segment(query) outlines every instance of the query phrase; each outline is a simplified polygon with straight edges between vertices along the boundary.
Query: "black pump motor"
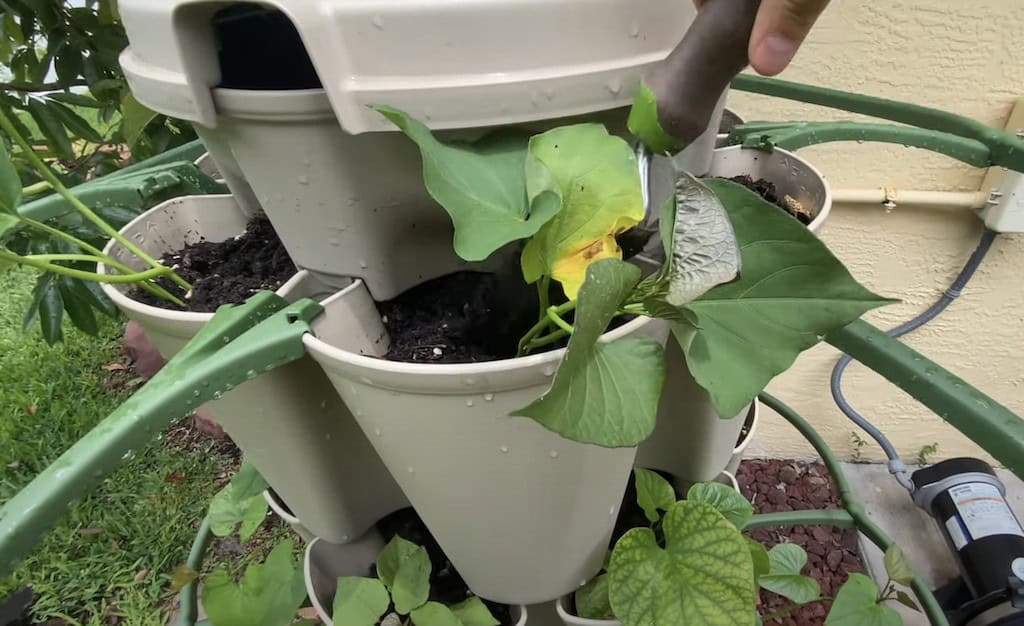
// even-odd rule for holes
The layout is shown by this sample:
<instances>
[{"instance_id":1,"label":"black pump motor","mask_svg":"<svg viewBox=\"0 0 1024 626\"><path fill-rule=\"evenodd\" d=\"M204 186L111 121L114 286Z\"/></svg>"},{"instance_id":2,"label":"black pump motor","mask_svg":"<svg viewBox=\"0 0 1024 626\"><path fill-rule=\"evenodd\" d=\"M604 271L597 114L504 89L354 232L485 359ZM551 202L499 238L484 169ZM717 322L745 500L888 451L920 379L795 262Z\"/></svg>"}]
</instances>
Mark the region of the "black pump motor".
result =
<instances>
[{"instance_id":1,"label":"black pump motor","mask_svg":"<svg viewBox=\"0 0 1024 626\"><path fill-rule=\"evenodd\" d=\"M955 458L915 471L912 476L915 503L936 520L944 537L954 553L962 577L935 592L952 626L1024 626L1024 529L1005 499L1005 487L988 464L981 460L969 458Z\"/></svg>"}]
</instances>

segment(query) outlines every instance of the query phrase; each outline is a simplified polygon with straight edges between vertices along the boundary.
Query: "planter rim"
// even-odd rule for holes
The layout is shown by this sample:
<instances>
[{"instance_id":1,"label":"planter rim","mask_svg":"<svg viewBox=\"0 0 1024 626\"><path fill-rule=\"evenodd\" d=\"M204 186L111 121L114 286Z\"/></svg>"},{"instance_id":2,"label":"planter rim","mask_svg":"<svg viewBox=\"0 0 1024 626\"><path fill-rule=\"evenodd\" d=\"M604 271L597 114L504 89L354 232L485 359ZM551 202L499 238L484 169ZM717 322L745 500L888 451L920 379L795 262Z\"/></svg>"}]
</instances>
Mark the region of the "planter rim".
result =
<instances>
[{"instance_id":1,"label":"planter rim","mask_svg":"<svg viewBox=\"0 0 1024 626\"><path fill-rule=\"evenodd\" d=\"M295 515L288 512L284 507L282 502L272 493L270 489L263 490L263 496L273 513L290 525L301 525L300 521Z\"/></svg>"},{"instance_id":2,"label":"planter rim","mask_svg":"<svg viewBox=\"0 0 1024 626\"><path fill-rule=\"evenodd\" d=\"M366 370L392 374L448 376L464 376L532 369L547 364L554 365L562 359L567 348L562 348L538 354L474 363L447 363L429 364L392 361L381 358L363 355L348 351L329 344L312 334L306 334L304 338L304 343L308 349L342 363ZM653 319L643 316L638 317L619 327L602 335L599 341L610 342L630 334ZM348 287L336 293L332 298L341 298L350 292L363 288L363 282L357 279Z\"/></svg>"},{"instance_id":3,"label":"planter rim","mask_svg":"<svg viewBox=\"0 0 1024 626\"><path fill-rule=\"evenodd\" d=\"M566 607L566 602L569 595L565 595L555 600L555 608L558 615L565 624L573 623L578 626L622 626L620 621L614 619L610 620L599 620L584 618L571 614Z\"/></svg>"},{"instance_id":4,"label":"planter rim","mask_svg":"<svg viewBox=\"0 0 1024 626\"><path fill-rule=\"evenodd\" d=\"M143 303L135 300L111 283L100 283L101 288L117 307L139 315L196 324L204 324L214 317L214 313L171 310ZM208 194L172 198L145 211L122 228L119 233L129 232L139 224L149 220L151 215L159 211L163 211L175 204L180 204L183 198L208 199L212 198L223 199L224 195ZM309 274L307 270L299 270L278 289L279 293L305 280ZM103 248L104 254L111 256L114 248L120 244L112 238ZM101 275L112 275L105 263L98 263L96 272Z\"/></svg>"},{"instance_id":5,"label":"planter rim","mask_svg":"<svg viewBox=\"0 0 1024 626\"><path fill-rule=\"evenodd\" d=\"M755 398L749 410L752 413L751 424L746 436L733 450L733 454L743 454L753 439L759 422L761 409L759 400Z\"/></svg>"},{"instance_id":6,"label":"planter rim","mask_svg":"<svg viewBox=\"0 0 1024 626\"><path fill-rule=\"evenodd\" d=\"M832 205L832 191L828 181L821 171L805 159L793 152L776 147L770 152L766 152L757 148L750 148L740 145L734 145L714 149L714 153L724 155L745 150L759 151L768 154L779 153L803 166L814 175L821 180L824 193L824 197L818 213L806 228L816 234L830 214Z\"/></svg>"},{"instance_id":7,"label":"planter rim","mask_svg":"<svg viewBox=\"0 0 1024 626\"><path fill-rule=\"evenodd\" d=\"M242 119L284 120L295 119L324 118L336 119L326 91L322 88L291 90L256 90L217 88L212 90L213 100L218 113Z\"/></svg>"}]
</instances>

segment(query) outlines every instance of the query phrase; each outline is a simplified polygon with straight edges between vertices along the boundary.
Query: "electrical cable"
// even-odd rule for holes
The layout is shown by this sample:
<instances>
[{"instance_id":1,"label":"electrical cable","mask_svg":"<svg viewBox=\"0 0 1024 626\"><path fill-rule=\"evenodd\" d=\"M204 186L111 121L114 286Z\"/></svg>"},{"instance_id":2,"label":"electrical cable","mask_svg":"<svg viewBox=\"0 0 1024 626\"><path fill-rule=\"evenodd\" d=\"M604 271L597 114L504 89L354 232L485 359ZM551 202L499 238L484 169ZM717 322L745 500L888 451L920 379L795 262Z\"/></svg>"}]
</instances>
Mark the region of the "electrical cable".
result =
<instances>
[{"instance_id":1,"label":"electrical cable","mask_svg":"<svg viewBox=\"0 0 1024 626\"><path fill-rule=\"evenodd\" d=\"M843 374L853 359L849 356L844 354L835 365L831 375L830 386L833 399L844 414L877 442L887 456L889 471L902 486L912 493L914 488L906 465L890 440L866 418L854 409L846 399L841 388ZM938 300L922 313L910 320L887 332L890 337L897 338L917 330L940 315L952 302L959 298L987 254L998 232L985 229L976 248L953 283Z\"/></svg>"}]
</instances>

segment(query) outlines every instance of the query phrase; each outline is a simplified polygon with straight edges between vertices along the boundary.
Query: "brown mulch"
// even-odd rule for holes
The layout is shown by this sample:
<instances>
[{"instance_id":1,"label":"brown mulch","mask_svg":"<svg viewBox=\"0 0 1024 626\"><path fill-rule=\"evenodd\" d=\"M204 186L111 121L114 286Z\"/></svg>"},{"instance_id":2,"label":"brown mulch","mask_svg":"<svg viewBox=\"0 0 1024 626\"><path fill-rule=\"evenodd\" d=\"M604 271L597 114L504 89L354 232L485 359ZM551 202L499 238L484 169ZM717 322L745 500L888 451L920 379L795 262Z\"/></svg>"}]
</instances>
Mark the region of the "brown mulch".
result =
<instances>
[{"instance_id":1,"label":"brown mulch","mask_svg":"<svg viewBox=\"0 0 1024 626\"><path fill-rule=\"evenodd\" d=\"M743 461L736 476L743 495L751 500L757 513L781 512L814 509L839 509L841 505L830 475L822 464L773 459ZM808 562L803 573L819 581L822 596L834 597L851 572L865 573L858 546L858 533L854 530L815 526L756 530L748 534L768 548L780 543L793 543L804 548L808 555ZM822 626L830 606L829 602L816 602L784 617L764 624L787 626ZM769 615L790 606L792 602L771 592L762 591L760 595L760 614Z\"/></svg>"}]
</instances>

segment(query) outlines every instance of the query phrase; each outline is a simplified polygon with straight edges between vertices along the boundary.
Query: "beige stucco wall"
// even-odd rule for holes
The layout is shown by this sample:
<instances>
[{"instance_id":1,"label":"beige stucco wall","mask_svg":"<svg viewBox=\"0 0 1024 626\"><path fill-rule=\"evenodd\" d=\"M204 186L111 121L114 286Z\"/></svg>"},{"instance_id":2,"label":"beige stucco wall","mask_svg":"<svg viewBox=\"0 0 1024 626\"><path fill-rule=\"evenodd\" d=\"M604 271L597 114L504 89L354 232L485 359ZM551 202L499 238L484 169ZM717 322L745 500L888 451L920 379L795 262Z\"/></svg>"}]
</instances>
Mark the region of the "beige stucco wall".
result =
<instances>
[{"instance_id":1,"label":"beige stucco wall","mask_svg":"<svg viewBox=\"0 0 1024 626\"><path fill-rule=\"evenodd\" d=\"M1002 127L1014 101L1024 95L1024 9L1021 0L925 0L878 2L835 0L783 78L916 102L953 111ZM888 214L880 207L836 206L821 235L857 278L878 292L904 301L868 316L868 320L887 329L925 309L948 286L977 242L981 221L966 211L896 209ZM1024 411L1024 236L1001 236L965 295L939 319L907 339L910 344L1019 413ZM943 190L978 190L984 171L915 150L885 145L835 144L806 149L801 153L824 171L834 189L854 187ZM974 445L897 389L857 364L848 371L845 388L851 401L891 437L904 454L914 456L923 444L938 442L940 457L978 453ZM851 425L834 406L827 382L838 353L826 344L803 355L794 368L776 380L768 389L812 420L839 454L852 456ZM734 92L728 105L747 119L825 119L848 116L840 112ZM811 452L776 415L763 420L753 452L784 456L808 456ZM875 446L863 448L864 458L880 458Z\"/></svg>"}]
</instances>

